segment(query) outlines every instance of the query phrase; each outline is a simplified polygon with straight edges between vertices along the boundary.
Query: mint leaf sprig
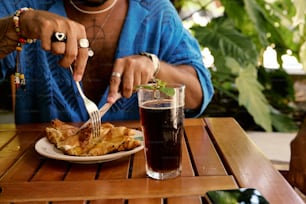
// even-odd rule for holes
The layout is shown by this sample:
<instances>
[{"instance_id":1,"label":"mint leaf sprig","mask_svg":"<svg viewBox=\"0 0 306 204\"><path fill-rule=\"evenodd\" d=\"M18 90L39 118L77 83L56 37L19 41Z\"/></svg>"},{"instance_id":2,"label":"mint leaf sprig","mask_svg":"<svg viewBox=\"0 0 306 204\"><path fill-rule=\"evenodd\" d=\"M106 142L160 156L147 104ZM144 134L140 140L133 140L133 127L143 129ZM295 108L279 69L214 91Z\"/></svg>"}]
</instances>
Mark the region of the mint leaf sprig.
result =
<instances>
[{"instance_id":1,"label":"mint leaf sprig","mask_svg":"<svg viewBox=\"0 0 306 204\"><path fill-rule=\"evenodd\" d=\"M165 82L159 79L155 79L154 83L153 83L149 85L141 85L137 87L139 88L143 88L151 90L157 90L167 95L168 96L174 96L175 92L174 88L170 87L166 87L167 83L168 82Z\"/></svg>"}]
</instances>

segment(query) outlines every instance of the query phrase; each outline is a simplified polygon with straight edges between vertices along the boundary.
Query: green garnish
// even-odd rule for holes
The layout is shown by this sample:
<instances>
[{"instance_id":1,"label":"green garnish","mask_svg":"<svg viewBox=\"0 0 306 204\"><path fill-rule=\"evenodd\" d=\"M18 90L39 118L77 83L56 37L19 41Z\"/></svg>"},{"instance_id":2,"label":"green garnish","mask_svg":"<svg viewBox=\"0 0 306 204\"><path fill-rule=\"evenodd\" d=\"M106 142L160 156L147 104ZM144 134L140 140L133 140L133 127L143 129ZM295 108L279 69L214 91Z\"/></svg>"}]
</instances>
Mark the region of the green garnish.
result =
<instances>
[{"instance_id":1,"label":"green garnish","mask_svg":"<svg viewBox=\"0 0 306 204\"><path fill-rule=\"evenodd\" d=\"M174 96L175 92L174 88L170 87L166 87L167 83L163 81L162 81L159 79L155 79L154 83L153 83L149 85L141 85L137 87L139 88L143 88L151 90L158 90L163 93L169 96Z\"/></svg>"}]
</instances>

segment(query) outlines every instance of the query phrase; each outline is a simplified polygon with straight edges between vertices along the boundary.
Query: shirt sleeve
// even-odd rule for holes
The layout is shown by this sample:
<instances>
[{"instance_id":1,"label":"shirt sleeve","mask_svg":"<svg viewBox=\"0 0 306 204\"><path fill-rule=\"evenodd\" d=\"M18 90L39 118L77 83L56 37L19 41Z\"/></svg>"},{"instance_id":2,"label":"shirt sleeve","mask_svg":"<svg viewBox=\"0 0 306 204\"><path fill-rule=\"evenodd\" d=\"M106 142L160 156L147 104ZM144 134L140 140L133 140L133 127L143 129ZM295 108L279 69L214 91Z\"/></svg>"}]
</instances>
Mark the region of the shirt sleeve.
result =
<instances>
[{"instance_id":1,"label":"shirt sleeve","mask_svg":"<svg viewBox=\"0 0 306 204\"><path fill-rule=\"evenodd\" d=\"M186 117L197 117L203 114L207 106L211 100L214 92L213 86L211 80L211 75L209 70L204 66L203 59L198 41L194 38L190 32L186 29L184 27L181 20L177 14L176 11L172 11L174 15L169 15L168 10L164 15L161 32L162 32L160 44L161 46L159 55L161 59L171 64L175 64L177 65L182 64L189 65L195 68L202 88L203 96L203 100L201 107L197 110L186 110Z\"/></svg>"}]
</instances>

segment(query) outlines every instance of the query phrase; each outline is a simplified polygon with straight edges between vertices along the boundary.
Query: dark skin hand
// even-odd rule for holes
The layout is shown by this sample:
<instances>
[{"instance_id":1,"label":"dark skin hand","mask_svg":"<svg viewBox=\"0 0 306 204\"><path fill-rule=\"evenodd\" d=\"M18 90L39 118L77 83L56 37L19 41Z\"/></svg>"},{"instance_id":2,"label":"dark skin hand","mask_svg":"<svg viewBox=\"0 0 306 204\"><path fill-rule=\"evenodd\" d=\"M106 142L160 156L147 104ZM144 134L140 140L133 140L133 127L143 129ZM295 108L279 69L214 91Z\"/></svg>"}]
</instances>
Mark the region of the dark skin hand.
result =
<instances>
[{"instance_id":1,"label":"dark skin hand","mask_svg":"<svg viewBox=\"0 0 306 204\"><path fill-rule=\"evenodd\" d=\"M33 11L27 11L21 14L20 18L22 35L32 39L40 39L43 50L51 51L55 54L62 54L63 56L59 63L62 66L68 68L72 63L74 66L74 80L80 81L84 73L87 62L88 56L88 48L78 48L78 40L83 38L87 38L86 31L84 26L74 21L68 19L49 12L43 11L35 10ZM5 45L6 50L1 50L0 57L4 57L11 52L14 51L19 37L16 33L12 17L0 22L0 26L6 27L7 33L0 45ZM50 39L53 33L58 31L61 31L67 35L67 43L61 42L52 43Z\"/></svg>"}]
</instances>

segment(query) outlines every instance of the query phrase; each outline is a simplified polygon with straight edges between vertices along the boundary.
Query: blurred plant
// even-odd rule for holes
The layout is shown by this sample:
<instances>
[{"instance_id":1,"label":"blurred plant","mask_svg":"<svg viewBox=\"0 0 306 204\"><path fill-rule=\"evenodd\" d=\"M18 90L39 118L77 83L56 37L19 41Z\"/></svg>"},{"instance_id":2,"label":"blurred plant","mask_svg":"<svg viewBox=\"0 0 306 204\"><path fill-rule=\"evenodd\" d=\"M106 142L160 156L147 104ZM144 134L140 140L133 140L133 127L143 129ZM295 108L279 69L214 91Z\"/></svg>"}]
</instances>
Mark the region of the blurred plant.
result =
<instances>
[{"instance_id":1,"label":"blurred plant","mask_svg":"<svg viewBox=\"0 0 306 204\"><path fill-rule=\"evenodd\" d=\"M268 71L261 66L263 52L267 46L274 45L279 55L286 53L289 48L295 54L306 68L306 58L301 57L306 55L305 28L306 0L208 0L198 0L190 1L178 0L180 7L190 4L196 5L203 10L208 10L210 4L221 4L224 8L224 12L222 16L212 18L210 22L205 26L195 24L191 27L191 31L198 40L201 46L209 48L215 59L214 67L211 70L212 78L215 89L215 95L205 114L209 116L218 115L222 112L233 113L237 115L237 111L246 112L250 115L252 120L261 128L266 131L297 131L297 126L293 119L293 114L294 108L290 105L294 98L293 83L287 73L283 69Z\"/></svg>"}]
</instances>

